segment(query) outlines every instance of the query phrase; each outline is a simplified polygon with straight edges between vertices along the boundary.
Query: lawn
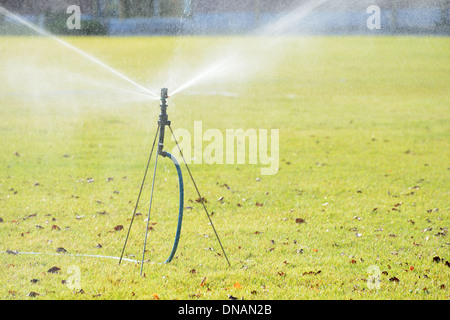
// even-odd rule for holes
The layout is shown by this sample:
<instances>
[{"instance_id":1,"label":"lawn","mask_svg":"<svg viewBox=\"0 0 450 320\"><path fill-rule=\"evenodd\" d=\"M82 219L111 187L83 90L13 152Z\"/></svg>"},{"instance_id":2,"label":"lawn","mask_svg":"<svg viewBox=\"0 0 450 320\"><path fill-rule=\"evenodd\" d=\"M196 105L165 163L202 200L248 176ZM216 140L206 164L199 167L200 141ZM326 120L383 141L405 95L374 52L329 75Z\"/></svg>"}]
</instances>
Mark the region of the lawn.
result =
<instances>
[{"instance_id":1,"label":"lawn","mask_svg":"<svg viewBox=\"0 0 450 320\"><path fill-rule=\"evenodd\" d=\"M216 128L225 135L226 129L279 129L279 171L273 175L261 175L262 164L190 164L191 169L232 266L227 263L184 166L185 212L179 248L171 264L162 264L170 253L176 229L178 188L175 171L167 159L159 158L143 277L139 275L140 263L110 259L121 254L156 129L160 102L135 94L137 88L46 37L3 37L0 42L0 299L227 299L231 296L242 299L450 299L449 181L450 171L450 39L434 37L290 37L277 44L278 60L269 65L261 64L251 76L229 76L217 82L199 83L169 98L168 114L174 129L181 128L193 133L195 121L202 121L203 131ZM200 64L206 47L259 46L262 39L225 37L73 38L66 40L143 85L158 89L167 85L168 72L187 74L179 68ZM152 165L125 252L125 258L141 260L150 192ZM175 146L166 134L167 151ZM6 250L40 254L10 254Z\"/></svg>"}]
</instances>

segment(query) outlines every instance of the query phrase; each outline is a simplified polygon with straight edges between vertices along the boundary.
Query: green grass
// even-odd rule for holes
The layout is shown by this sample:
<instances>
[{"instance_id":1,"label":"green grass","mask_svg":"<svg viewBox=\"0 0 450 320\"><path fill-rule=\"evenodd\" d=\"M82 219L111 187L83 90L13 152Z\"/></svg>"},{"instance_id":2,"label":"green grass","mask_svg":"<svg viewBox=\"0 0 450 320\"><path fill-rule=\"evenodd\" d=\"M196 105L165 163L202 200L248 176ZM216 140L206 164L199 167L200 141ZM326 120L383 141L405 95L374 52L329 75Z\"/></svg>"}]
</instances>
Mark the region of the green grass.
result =
<instances>
[{"instance_id":1,"label":"green grass","mask_svg":"<svg viewBox=\"0 0 450 320\"><path fill-rule=\"evenodd\" d=\"M203 131L209 128L280 129L280 171L274 176L260 176L261 165L191 165L192 172L212 214L213 220L232 265L228 267L186 172L184 172L186 207L182 234L176 258L168 265L161 264L170 252L176 227L177 187L175 173L165 159L159 165L151 222L155 223L148 239L144 277L139 276L140 265L124 261L119 267L116 260L64 255L12 255L0 252L0 299L228 299L228 295L246 299L449 299L450 266L432 259L450 260L449 217L449 193L450 43L448 38L428 37L315 37L286 39L282 46L283 58L275 68L261 69L256 76L242 82L221 84L219 88L240 94L235 96L189 94L189 89L169 99L169 114L173 128L193 129L194 121L203 120ZM55 253L59 246L74 254L120 256L156 127L159 102L128 99L126 94L113 95L114 90L92 91L91 83L104 81L116 88L126 84L45 38L5 37L0 43L0 147L0 251ZM194 63L205 47L243 39L225 38L155 38L68 38L71 42L141 83L156 83L175 54L190 57L182 64ZM150 189L150 174L131 233L125 254L140 261ZM73 279L70 266L79 267L82 293L71 289L61 281ZM372 265L382 271L379 289L370 289L367 283ZM47 273L52 266L62 268L58 274ZM116 225L124 225L123 231L114 231ZM201 87L214 92L215 85ZM30 297L29 292L37 292L40 296ZM174 148L167 138L168 150Z\"/></svg>"}]
</instances>

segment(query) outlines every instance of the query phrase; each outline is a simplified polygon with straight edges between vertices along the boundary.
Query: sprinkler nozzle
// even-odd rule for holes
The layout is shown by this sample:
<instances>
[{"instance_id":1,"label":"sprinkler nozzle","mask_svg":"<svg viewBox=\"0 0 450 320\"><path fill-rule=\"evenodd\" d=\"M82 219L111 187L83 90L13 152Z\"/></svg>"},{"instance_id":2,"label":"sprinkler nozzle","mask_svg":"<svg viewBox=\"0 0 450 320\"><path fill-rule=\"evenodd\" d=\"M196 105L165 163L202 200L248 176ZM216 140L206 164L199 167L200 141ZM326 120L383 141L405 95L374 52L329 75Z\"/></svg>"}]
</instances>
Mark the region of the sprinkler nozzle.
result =
<instances>
[{"instance_id":1,"label":"sprinkler nozzle","mask_svg":"<svg viewBox=\"0 0 450 320\"><path fill-rule=\"evenodd\" d=\"M165 125L170 125L170 120L168 120L167 109L168 88L162 88L161 91L161 112L159 116L159 119L158 124L160 127L159 139L158 150L158 154L164 156L164 150L163 152L164 142Z\"/></svg>"},{"instance_id":2,"label":"sprinkler nozzle","mask_svg":"<svg viewBox=\"0 0 450 320\"><path fill-rule=\"evenodd\" d=\"M168 89L166 88L162 88L161 91L161 96L160 101L161 99L161 105L166 105L166 100L169 98L168 93Z\"/></svg>"}]
</instances>

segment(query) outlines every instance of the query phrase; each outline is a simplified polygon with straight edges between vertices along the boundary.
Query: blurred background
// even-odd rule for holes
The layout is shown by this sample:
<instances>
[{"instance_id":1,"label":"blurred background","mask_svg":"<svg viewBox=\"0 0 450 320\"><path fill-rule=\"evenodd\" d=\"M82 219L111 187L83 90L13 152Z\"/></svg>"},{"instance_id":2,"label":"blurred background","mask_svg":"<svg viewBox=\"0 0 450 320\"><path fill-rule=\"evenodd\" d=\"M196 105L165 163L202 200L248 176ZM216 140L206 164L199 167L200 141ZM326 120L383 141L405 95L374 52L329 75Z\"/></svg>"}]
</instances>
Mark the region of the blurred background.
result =
<instances>
[{"instance_id":1,"label":"blurred background","mask_svg":"<svg viewBox=\"0 0 450 320\"><path fill-rule=\"evenodd\" d=\"M9 10L19 14L28 20L56 34L79 35L108 35L115 36L138 35L209 35L250 33L307 2L302 0L119 0L0 0L0 5ZM450 9L448 0L338 0L336 1L327 1L313 10L312 14L292 26L286 33L295 34L427 34L450 35ZM77 30L70 30L65 26L68 17L67 8L72 5L80 6L82 27ZM20 34L30 32L21 28L4 16L0 14L0 34ZM380 7L380 29L367 29L366 21L371 14L366 11L371 4Z\"/></svg>"}]
</instances>

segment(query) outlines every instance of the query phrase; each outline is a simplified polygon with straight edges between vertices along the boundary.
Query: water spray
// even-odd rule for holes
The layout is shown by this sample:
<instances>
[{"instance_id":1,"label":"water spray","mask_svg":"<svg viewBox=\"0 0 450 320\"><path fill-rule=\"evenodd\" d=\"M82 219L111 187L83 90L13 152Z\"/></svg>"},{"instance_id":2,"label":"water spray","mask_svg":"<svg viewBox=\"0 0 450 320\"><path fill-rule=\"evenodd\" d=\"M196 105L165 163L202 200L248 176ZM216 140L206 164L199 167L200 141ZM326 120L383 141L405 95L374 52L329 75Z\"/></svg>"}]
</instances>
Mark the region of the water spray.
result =
<instances>
[{"instance_id":1,"label":"water spray","mask_svg":"<svg viewBox=\"0 0 450 320\"><path fill-rule=\"evenodd\" d=\"M184 193L184 185L182 173L179 163L173 155L164 150L164 139L166 126L169 128L174 140L200 200L206 214L227 262L229 266L231 265L210 216L203 197L201 195L180 147L171 127L171 122L168 118L167 109L168 89L162 87L160 101L160 113L158 123L158 127L155 135L147 164L142 182L128 230L120 258L119 259L119 266L122 260L136 212L137 210L150 163L156 142L158 138L157 152L155 160L151 190L149 207L142 256L140 273L142 276L143 267L145 256L150 217L152 206L157 166L158 162L158 155L163 157L171 159L174 164L177 171L179 188L179 204L177 228L174 241L170 255L164 263L170 263L175 255L178 245L181 233L183 215Z\"/></svg>"},{"instance_id":2,"label":"water spray","mask_svg":"<svg viewBox=\"0 0 450 320\"><path fill-rule=\"evenodd\" d=\"M49 32L30 22L1 6L0 7L0 13L27 27L42 36L50 38L58 43L63 46L95 64L102 68L106 70L117 77L131 84L142 91L144 95L151 99L157 99L158 95L142 85L134 81L128 77L98 59L90 54L67 42Z\"/></svg>"},{"instance_id":3,"label":"water spray","mask_svg":"<svg viewBox=\"0 0 450 320\"><path fill-rule=\"evenodd\" d=\"M161 112L159 117L158 126L139 193L122 252L120 257L81 254L73 255L80 257L87 257L117 259L119 260L119 266L122 261L139 262L135 260L123 258L124 252L139 202L153 152L158 135L159 137L158 146L153 175L150 203L149 207L141 265L141 276L142 274L150 217L158 159L158 155L172 160L177 170L179 187L179 208L177 229L174 242L171 253L164 263L169 263L175 255L180 237L183 215L184 189L182 173L179 163L174 156L164 150L164 139L166 125L170 130L173 138L177 146L184 163L208 218L228 264L230 267L230 263L221 242L202 197L199 191L171 127L171 123L168 119L167 110L167 99L169 98L167 88L161 89L160 104ZM117 77L130 83L143 91L145 95L151 99L159 99L158 95L127 77L86 52L55 36L43 29L0 6L0 13L31 29L41 35L52 39L61 45L73 51L92 62L110 72ZM37 252L16 252L16 254L48 254ZM173 93L180 91L185 88L180 88Z\"/></svg>"}]
</instances>

